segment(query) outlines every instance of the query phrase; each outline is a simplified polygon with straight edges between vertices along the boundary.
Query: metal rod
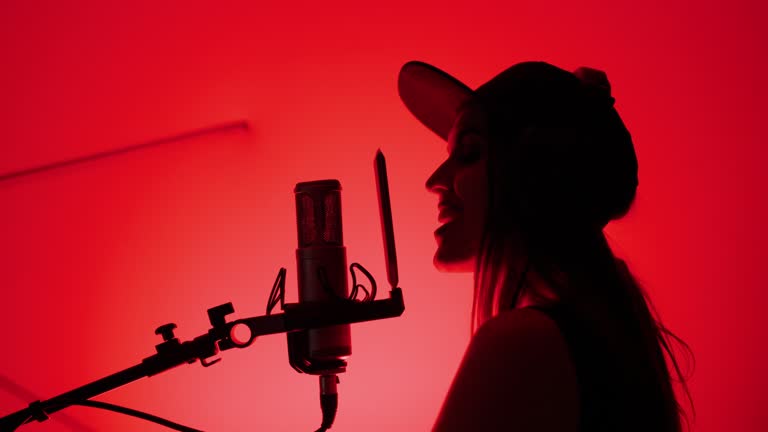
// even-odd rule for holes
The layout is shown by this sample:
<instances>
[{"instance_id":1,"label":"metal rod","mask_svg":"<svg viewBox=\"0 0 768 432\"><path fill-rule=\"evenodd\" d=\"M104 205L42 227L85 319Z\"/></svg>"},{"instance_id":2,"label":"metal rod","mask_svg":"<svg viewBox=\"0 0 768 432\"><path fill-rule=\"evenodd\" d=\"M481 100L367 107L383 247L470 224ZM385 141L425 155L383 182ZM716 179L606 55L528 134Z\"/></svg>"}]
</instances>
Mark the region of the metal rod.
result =
<instances>
[{"instance_id":1,"label":"metal rod","mask_svg":"<svg viewBox=\"0 0 768 432\"><path fill-rule=\"evenodd\" d=\"M249 130L249 124L247 120L239 120L231 122L224 123L197 129L182 133L116 149L99 152L92 154L75 158L41 165L34 167L8 173L0 174L0 182L10 180L77 164L119 155L130 152L183 140L236 129Z\"/></svg>"}]
</instances>

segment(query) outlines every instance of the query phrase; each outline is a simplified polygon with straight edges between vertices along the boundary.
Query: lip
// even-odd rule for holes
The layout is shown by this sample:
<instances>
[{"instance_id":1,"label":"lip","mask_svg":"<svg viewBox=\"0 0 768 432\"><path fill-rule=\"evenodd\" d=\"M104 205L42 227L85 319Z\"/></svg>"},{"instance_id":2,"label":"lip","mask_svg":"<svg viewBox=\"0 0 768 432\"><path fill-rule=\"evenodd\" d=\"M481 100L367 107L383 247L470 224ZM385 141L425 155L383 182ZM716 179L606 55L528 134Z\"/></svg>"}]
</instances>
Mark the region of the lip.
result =
<instances>
[{"instance_id":1,"label":"lip","mask_svg":"<svg viewBox=\"0 0 768 432\"><path fill-rule=\"evenodd\" d=\"M446 206L440 206L439 209L438 221L442 223L450 222L458 217L462 212L454 207Z\"/></svg>"},{"instance_id":2,"label":"lip","mask_svg":"<svg viewBox=\"0 0 768 432\"><path fill-rule=\"evenodd\" d=\"M437 238L441 237L444 233L446 231L447 227L449 227L451 223L450 222L446 222L435 230L434 232L434 236Z\"/></svg>"},{"instance_id":3,"label":"lip","mask_svg":"<svg viewBox=\"0 0 768 432\"><path fill-rule=\"evenodd\" d=\"M439 200L438 205L439 208L446 207L448 207L456 209L461 209L460 201L453 200L446 197L443 197L443 198Z\"/></svg>"}]
</instances>

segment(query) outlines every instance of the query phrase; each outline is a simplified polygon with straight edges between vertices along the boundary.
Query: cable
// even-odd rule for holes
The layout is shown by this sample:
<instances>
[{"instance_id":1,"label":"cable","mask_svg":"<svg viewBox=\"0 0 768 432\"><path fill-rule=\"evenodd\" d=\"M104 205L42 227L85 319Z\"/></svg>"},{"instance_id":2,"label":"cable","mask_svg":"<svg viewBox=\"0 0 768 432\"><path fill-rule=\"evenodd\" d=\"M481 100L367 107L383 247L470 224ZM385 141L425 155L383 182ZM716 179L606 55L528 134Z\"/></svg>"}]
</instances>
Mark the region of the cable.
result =
<instances>
[{"instance_id":1,"label":"cable","mask_svg":"<svg viewBox=\"0 0 768 432\"><path fill-rule=\"evenodd\" d=\"M338 399L337 384L339 383L338 376L334 374L329 375L320 375L320 399L322 414L322 420L320 428L315 432L324 432L331 428L335 419L338 406Z\"/></svg>"},{"instance_id":2,"label":"cable","mask_svg":"<svg viewBox=\"0 0 768 432\"><path fill-rule=\"evenodd\" d=\"M332 298L344 301L366 302L375 300L377 292L377 285L374 278L372 276L363 266L358 263L352 263L350 266L350 271L352 278L353 287L348 298L343 297L337 294L331 287L328 281L327 274L324 267L318 267L317 272L318 279L325 292ZM357 284L356 276L354 270L357 267L368 279L371 284L371 289L370 293L362 284ZM361 301L356 298L360 289L364 291L365 295Z\"/></svg>"},{"instance_id":3,"label":"cable","mask_svg":"<svg viewBox=\"0 0 768 432\"><path fill-rule=\"evenodd\" d=\"M354 285L349 297L351 299L349 300L357 301L356 298L359 290L362 290L364 292L364 296L362 300L359 301L364 302L365 302L369 300L370 296L370 292L362 285Z\"/></svg>"},{"instance_id":4,"label":"cable","mask_svg":"<svg viewBox=\"0 0 768 432\"><path fill-rule=\"evenodd\" d=\"M157 416L140 411L108 403L98 401L86 400L82 401L72 402L72 405L77 405L108 410L122 414L135 417L162 425L171 429L183 432L204 432L200 430L184 426Z\"/></svg>"},{"instance_id":5,"label":"cable","mask_svg":"<svg viewBox=\"0 0 768 432\"><path fill-rule=\"evenodd\" d=\"M322 423L320 427L316 432L324 432L330 429L335 419L336 414L338 406L338 394L333 394L331 395L321 395L321 408L323 415L323 419Z\"/></svg>"},{"instance_id":6,"label":"cable","mask_svg":"<svg viewBox=\"0 0 768 432\"><path fill-rule=\"evenodd\" d=\"M352 280L353 288L350 298L354 300L356 297L358 287L363 289L366 294L362 301L374 301L377 293L377 285L375 280L372 276L363 266L358 263L352 263L350 266L350 272L352 276ZM356 283L356 277L354 272L354 268L358 268L368 279L371 285L371 290L369 296L368 290L362 285Z\"/></svg>"},{"instance_id":7,"label":"cable","mask_svg":"<svg viewBox=\"0 0 768 432\"><path fill-rule=\"evenodd\" d=\"M279 303L280 303L282 310L284 308L285 286L285 281L286 269L281 267L279 271L276 279L274 283L269 297L267 306L266 310L266 314L270 315L274 307Z\"/></svg>"}]
</instances>

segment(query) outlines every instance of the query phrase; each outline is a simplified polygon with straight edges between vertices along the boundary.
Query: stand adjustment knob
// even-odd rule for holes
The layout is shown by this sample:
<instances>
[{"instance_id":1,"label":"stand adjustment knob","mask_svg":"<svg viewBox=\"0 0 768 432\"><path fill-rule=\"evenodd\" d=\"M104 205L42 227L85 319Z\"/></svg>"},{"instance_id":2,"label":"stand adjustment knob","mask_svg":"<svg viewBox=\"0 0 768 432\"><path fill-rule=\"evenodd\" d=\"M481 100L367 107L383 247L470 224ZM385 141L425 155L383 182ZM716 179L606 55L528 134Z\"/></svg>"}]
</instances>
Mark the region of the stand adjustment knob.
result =
<instances>
[{"instance_id":1,"label":"stand adjustment knob","mask_svg":"<svg viewBox=\"0 0 768 432\"><path fill-rule=\"evenodd\" d=\"M226 325L226 315L234 313L234 308L231 302L208 309L209 320L213 327L220 327Z\"/></svg>"},{"instance_id":2,"label":"stand adjustment knob","mask_svg":"<svg viewBox=\"0 0 768 432\"><path fill-rule=\"evenodd\" d=\"M177 327L175 323L169 323L164 325L159 326L155 331L155 335L161 335L164 341L169 341L175 338L174 331Z\"/></svg>"}]
</instances>

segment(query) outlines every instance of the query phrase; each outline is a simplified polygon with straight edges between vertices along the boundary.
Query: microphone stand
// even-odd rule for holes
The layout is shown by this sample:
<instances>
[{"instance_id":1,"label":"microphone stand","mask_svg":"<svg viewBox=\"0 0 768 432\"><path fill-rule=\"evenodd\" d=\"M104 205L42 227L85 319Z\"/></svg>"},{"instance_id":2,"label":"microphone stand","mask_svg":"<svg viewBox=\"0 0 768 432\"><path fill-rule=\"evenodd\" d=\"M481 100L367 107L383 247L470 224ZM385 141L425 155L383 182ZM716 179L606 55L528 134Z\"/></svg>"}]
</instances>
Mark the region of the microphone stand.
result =
<instances>
[{"instance_id":1,"label":"microphone stand","mask_svg":"<svg viewBox=\"0 0 768 432\"><path fill-rule=\"evenodd\" d=\"M47 400L31 402L27 408L0 418L0 432L11 432L25 424L34 421L43 422L51 414L144 377L156 375L186 363L190 364L199 360L205 368L219 362L221 358L214 358L219 352L234 348L247 348L258 336L280 333L289 333L328 326L376 320L400 316L404 310L403 296L400 288L396 287L391 290L389 299L362 302L347 300L328 302L285 304L283 313L245 318L228 322L225 316L235 312L232 303L223 304L207 310L212 327L207 333L181 343L174 335L175 324L171 323L158 327L155 333L163 337L163 342L155 346L157 353L144 359L138 364ZM246 325L250 331L250 339L243 340L233 337L234 329Z\"/></svg>"}]
</instances>

